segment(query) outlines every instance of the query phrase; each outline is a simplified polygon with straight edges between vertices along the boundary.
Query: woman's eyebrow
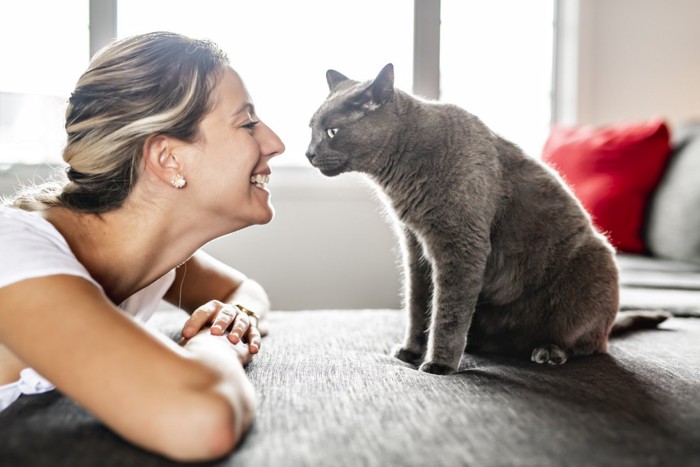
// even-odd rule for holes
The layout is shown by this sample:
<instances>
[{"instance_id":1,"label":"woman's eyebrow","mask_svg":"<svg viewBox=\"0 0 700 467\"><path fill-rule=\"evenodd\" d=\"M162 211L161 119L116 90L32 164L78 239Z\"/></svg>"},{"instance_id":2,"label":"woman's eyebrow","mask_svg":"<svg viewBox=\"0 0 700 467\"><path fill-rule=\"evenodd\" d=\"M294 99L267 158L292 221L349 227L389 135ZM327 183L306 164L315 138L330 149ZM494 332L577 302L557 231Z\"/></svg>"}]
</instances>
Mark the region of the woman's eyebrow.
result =
<instances>
[{"instance_id":1,"label":"woman's eyebrow","mask_svg":"<svg viewBox=\"0 0 700 467\"><path fill-rule=\"evenodd\" d=\"M254 106L251 102L246 102L240 106L232 115L234 117L247 110L250 115L255 115L255 111Z\"/></svg>"}]
</instances>

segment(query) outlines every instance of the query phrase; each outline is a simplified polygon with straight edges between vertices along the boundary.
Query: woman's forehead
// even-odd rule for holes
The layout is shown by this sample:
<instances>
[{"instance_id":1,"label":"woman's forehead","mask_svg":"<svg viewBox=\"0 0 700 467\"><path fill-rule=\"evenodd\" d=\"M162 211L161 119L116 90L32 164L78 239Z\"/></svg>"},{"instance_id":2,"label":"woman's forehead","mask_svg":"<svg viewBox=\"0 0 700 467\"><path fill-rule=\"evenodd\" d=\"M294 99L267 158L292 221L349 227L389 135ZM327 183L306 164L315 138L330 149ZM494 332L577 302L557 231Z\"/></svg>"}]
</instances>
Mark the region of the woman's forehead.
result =
<instances>
[{"instance_id":1,"label":"woman's forehead","mask_svg":"<svg viewBox=\"0 0 700 467\"><path fill-rule=\"evenodd\" d=\"M223 72L214 90L215 96L215 108L222 106L226 112L238 113L244 110L243 107L250 104L250 98L244 85L239 75L228 66Z\"/></svg>"}]
</instances>

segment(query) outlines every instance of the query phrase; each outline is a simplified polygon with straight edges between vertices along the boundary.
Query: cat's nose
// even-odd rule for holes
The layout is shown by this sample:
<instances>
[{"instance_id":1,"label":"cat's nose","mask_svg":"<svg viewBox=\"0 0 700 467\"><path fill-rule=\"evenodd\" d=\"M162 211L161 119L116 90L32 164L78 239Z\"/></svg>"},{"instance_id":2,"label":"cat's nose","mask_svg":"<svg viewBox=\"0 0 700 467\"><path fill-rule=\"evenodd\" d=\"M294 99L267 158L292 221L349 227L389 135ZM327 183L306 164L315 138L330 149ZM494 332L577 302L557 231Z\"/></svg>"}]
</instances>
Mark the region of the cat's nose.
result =
<instances>
[{"instance_id":1,"label":"cat's nose","mask_svg":"<svg viewBox=\"0 0 700 467\"><path fill-rule=\"evenodd\" d=\"M311 151L307 150L307 151L305 154L309 162L313 162L313 158L314 159L316 155Z\"/></svg>"}]
</instances>

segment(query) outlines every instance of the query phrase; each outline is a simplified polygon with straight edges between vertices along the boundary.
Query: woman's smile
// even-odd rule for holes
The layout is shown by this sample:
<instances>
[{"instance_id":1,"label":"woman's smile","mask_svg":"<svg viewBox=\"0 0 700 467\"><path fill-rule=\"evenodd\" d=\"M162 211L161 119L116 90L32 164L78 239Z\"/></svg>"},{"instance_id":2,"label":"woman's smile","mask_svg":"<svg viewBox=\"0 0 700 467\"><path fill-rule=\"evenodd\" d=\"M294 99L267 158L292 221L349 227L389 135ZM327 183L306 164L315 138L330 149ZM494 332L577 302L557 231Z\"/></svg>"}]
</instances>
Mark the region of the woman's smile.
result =
<instances>
[{"instance_id":1,"label":"woman's smile","mask_svg":"<svg viewBox=\"0 0 700 467\"><path fill-rule=\"evenodd\" d=\"M269 174L265 174L259 173L260 174L255 174L250 177L250 183L254 185L259 188L266 189L267 184L269 183Z\"/></svg>"}]
</instances>

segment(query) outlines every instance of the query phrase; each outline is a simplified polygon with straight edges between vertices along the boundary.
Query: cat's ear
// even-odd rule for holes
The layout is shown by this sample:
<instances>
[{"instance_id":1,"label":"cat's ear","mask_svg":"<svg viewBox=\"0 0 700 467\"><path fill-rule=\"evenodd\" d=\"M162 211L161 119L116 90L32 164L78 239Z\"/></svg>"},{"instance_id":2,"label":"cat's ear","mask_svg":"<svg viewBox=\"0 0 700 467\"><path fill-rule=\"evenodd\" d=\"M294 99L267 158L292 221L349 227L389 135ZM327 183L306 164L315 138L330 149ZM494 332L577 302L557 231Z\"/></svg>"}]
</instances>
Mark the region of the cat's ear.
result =
<instances>
[{"instance_id":1,"label":"cat's ear","mask_svg":"<svg viewBox=\"0 0 700 467\"><path fill-rule=\"evenodd\" d=\"M355 103L369 110L373 110L390 101L394 95L394 71L393 64L389 63L383 68L377 76L363 92L356 98Z\"/></svg>"},{"instance_id":2,"label":"cat's ear","mask_svg":"<svg viewBox=\"0 0 700 467\"><path fill-rule=\"evenodd\" d=\"M340 83L349 79L346 76L334 70L330 69L326 71L326 77L327 81L330 91L335 90L339 83Z\"/></svg>"},{"instance_id":3,"label":"cat's ear","mask_svg":"<svg viewBox=\"0 0 700 467\"><path fill-rule=\"evenodd\" d=\"M380 105L388 101L393 97L394 91L394 68L392 62L384 66L370 86L372 97L375 102Z\"/></svg>"}]
</instances>

